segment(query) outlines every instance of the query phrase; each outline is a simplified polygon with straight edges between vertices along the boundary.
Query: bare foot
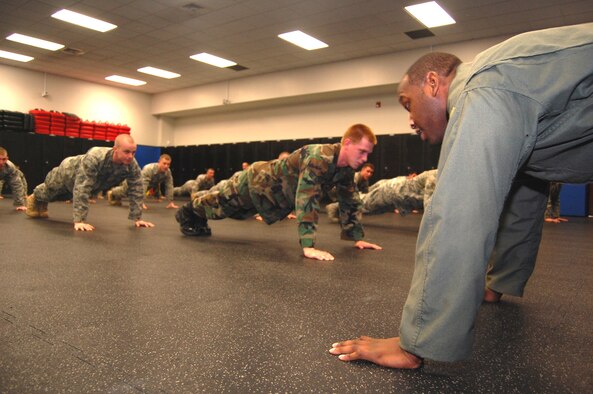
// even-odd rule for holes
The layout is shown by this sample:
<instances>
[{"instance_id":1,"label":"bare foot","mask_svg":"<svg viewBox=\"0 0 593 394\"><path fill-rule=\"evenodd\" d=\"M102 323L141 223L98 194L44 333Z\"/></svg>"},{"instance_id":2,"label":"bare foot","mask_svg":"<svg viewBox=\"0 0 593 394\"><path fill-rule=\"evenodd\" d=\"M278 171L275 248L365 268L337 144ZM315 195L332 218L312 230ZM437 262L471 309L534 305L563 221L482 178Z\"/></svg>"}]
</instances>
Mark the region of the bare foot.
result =
<instances>
[{"instance_id":1,"label":"bare foot","mask_svg":"<svg viewBox=\"0 0 593 394\"><path fill-rule=\"evenodd\" d=\"M338 358L343 361L366 360L385 367L404 369L414 369L419 368L422 364L422 359L404 350L400 346L400 337L381 339L383 338L374 338L362 336L357 339L334 343L329 351L331 354L338 355Z\"/></svg>"},{"instance_id":2,"label":"bare foot","mask_svg":"<svg viewBox=\"0 0 593 394\"><path fill-rule=\"evenodd\" d=\"M483 301L489 303L498 303L502 297L502 293L497 292L488 288L486 288L484 294L484 296Z\"/></svg>"}]
</instances>

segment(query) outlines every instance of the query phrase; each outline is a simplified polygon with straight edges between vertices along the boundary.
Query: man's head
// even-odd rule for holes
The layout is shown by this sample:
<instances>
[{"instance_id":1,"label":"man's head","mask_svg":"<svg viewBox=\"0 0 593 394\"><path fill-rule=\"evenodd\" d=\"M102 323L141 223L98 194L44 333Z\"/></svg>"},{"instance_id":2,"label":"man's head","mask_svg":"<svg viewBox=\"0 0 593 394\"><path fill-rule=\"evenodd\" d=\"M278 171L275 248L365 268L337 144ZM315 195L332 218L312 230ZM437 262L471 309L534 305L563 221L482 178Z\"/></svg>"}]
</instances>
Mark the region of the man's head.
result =
<instances>
[{"instance_id":1,"label":"man's head","mask_svg":"<svg viewBox=\"0 0 593 394\"><path fill-rule=\"evenodd\" d=\"M162 154L159 159L158 164L157 162L159 172L164 173L170 168L171 163L171 159L170 155L166 154Z\"/></svg>"},{"instance_id":2,"label":"man's head","mask_svg":"<svg viewBox=\"0 0 593 394\"><path fill-rule=\"evenodd\" d=\"M367 181L371 178L374 173L374 165L371 163L365 163L360 170L361 176L365 181Z\"/></svg>"},{"instance_id":3,"label":"man's head","mask_svg":"<svg viewBox=\"0 0 593 394\"><path fill-rule=\"evenodd\" d=\"M281 152L278 156L278 159L283 159L289 156L290 154L290 152L286 151Z\"/></svg>"},{"instance_id":4,"label":"man's head","mask_svg":"<svg viewBox=\"0 0 593 394\"><path fill-rule=\"evenodd\" d=\"M361 124L355 124L348 129L343 136L341 142L341 148L338 160L338 166L343 167L349 166L354 169L358 169L362 164L366 162L370 153L372 153L374 145L377 143L376 137L368 126Z\"/></svg>"},{"instance_id":5,"label":"man's head","mask_svg":"<svg viewBox=\"0 0 593 394\"><path fill-rule=\"evenodd\" d=\"M213 179L215 175L215 170L212 168L208 168L207 173L206 171L206 175L207 179Z\"/></svg>"},{"instance_id":6,"label":"man's head","mask_svg":"<svg viewBox=\"0 0 593 394\"><path fill-rule=\"evenodd\" d=\"M127 165L131 164L134 158L136 152L137 146L132 137L128 134L121 134L116 137L114 144L113 153L113 162L117 164Z\"/></svg>"},{"instance_id":7,"label":"man's head","mask_svg":"<svg viewBox=\"0 0 593 394\"><path fill-rule=\"evenodd\" d=\"M0 147L0 169L2 169L8 160L8 153L6 149L2 147Z\"/></svg>"},{"instance_id":8,"label":"man's head","mask_svg":"<svg viewBox=\"0 0 593 394\"><path fill-rule=\"evenodd\" d=\"M399 102L409 113L409 120L411 128L415 130L423 140L428 141L433 144L442 142L448 121L447 106L447 99L450 83L453 78L461 60L454 55L446 53L434 52L423 56L410 67L400 82L398 90Z\"/></svg>"},{"instance_id":9,"label":"man's head","mask_svg":"<svg viewBox=\"0 0 593 394\"><path fill-rule=\"evenodd\" d=\"M247 162L243 162L242 165L242 170L244 170L248 168L249 167L249 163Z\"/></svg>"}]
</instances>

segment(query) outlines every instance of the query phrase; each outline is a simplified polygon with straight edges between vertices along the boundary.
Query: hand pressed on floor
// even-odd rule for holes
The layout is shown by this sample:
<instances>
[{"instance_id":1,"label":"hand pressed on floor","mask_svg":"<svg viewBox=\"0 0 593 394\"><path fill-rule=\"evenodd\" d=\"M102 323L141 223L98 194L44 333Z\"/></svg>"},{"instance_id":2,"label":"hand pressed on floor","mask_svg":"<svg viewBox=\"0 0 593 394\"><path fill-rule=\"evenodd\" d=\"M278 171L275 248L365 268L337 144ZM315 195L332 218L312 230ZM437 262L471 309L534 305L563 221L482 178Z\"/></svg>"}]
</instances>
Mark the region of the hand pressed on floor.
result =
<instances>
[{"instance_id":1,"label":"hand pressed on floor","mask_svg":"<svg viewBox=\"0 0 593 394\"><path fill-rule=\"evenodd\" d=\"M400 337L388 338L374 338L362 336L357 339L350 340L334 343L329 351L332 355L337 355L339 359L343 361L366 360L385 367L404 369L414 369L419 368L422 364L422 359L404 350L400 346Z\"/></svg>"}]
</instances>

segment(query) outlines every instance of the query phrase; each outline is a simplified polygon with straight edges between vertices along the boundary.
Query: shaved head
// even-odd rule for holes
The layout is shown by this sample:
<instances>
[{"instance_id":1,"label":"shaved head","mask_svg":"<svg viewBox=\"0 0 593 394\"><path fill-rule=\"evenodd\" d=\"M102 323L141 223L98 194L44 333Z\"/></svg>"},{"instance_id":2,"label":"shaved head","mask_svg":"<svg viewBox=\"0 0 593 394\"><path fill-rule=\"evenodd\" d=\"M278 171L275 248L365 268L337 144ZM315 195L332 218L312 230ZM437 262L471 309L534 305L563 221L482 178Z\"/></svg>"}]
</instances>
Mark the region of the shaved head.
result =
<instances>
[{"instance_id":1,"label":"shaved head","mask_svg":"<svg viewBox=\"0 0 593 394\"><path fill-rule=\"evenodd\" d=\"M114 144L115 147L120 147L123 145L130 145L135 144L134 139L128 134L119 134L116 138Z\"/></svg>"}]
</instances>

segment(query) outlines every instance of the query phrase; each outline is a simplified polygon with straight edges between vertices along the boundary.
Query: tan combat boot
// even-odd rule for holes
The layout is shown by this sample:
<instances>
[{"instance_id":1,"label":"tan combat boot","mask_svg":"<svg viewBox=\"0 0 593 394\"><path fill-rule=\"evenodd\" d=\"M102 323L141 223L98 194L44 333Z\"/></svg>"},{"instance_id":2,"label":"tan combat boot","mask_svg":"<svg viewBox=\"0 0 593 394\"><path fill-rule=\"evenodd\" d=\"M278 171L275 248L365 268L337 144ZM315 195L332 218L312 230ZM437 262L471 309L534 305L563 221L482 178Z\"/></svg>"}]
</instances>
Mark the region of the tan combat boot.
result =
<instances>
[{"instance_id":1,"label":"tan combat boot","mask_svg":"<svg viewBox=\"0 0 593 394\"><path fill-rule=\"evenodd\" d=\"M122 204L121 199L114 198L111 190L110 189L107 193L107 198L109 205L116 206L121 206Z\"/></svg>"},{"instance_id":2,"label":"tan combat boot","mask_svg":"<svg viewBox=\"0 0 593 394\"><path fill-rule=\"evenodd\" d=\"M37 201L39 213L39 217L42 218L48 218L48 202L43 202Z\"/></svg>"},{"instance_id":3,"label":"tan combat boot","mask_svg":"<svg viewBox=\"0 0 593 394\"><path fill-rule=\"evenodd\" d=\"M26 198L26 215L32 218L48 218L48 202L40 202L36 200L34 194L32 194Z\"/></svg>"}]
</instances>

